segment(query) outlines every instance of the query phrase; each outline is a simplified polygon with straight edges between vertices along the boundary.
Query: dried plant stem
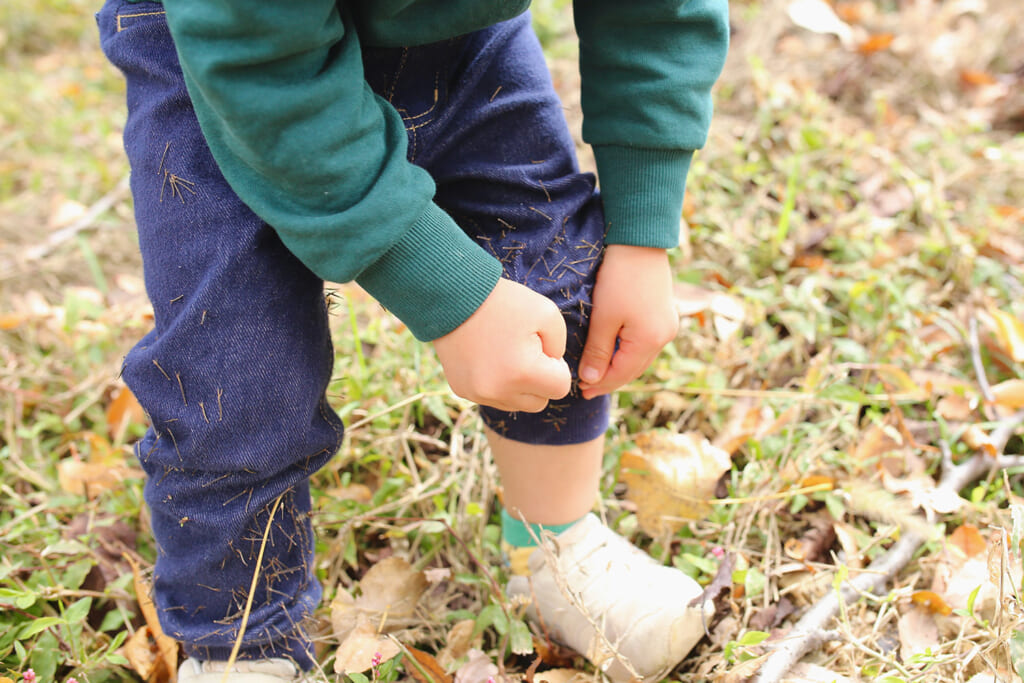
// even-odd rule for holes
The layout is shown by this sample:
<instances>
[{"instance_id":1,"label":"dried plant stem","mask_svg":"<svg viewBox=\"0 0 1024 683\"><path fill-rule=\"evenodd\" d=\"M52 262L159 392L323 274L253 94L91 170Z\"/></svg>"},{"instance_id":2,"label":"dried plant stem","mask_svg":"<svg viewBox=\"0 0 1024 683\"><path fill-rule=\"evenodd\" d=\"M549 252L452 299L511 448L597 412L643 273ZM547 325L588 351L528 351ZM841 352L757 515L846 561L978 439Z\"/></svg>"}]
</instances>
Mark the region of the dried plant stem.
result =
<instances>
[{"instance_id":1,"label":"dried plant stem","mask_svg":"<svg viewBox=\"0 0 1024 683\"><path fill-rule=\"evenodd\" d=\"M223 673L221 683L227 683L237 658L246 629L262 565L262 561L275 514L283 498L284 493L276 498L270 511L261 542L250 587L237 636Z\"/></svg>"},{"instance_id":2,"label":"dried plant stem","mask_svg":"<svg viewBox=\"0 0 1024 683\"><path fill-rule=\"evenodd\" d=\"M780 680L803 656L822 642L823 634L831 634L824 629L841 608L865 593L876 593L889 583L901 569L907 565L926 539L912 530L905 530L900 539L883 555L879 557L841 590L830 593L816 603L795 625L788 637L768 656L754 683L773 683ZM959 465L954 465L950 457L944 457L943 473L938 489L958 492L972 482L988 474L990 470L1024 466L1024 456L999 455L993 458L984 453L978 453ZM1000 454L1015 430L1024 420L1024 410L999 426L992 434L992 440ZM948 447L944 447L944 454L948 454Z\"/></svg>"}]
</instances>

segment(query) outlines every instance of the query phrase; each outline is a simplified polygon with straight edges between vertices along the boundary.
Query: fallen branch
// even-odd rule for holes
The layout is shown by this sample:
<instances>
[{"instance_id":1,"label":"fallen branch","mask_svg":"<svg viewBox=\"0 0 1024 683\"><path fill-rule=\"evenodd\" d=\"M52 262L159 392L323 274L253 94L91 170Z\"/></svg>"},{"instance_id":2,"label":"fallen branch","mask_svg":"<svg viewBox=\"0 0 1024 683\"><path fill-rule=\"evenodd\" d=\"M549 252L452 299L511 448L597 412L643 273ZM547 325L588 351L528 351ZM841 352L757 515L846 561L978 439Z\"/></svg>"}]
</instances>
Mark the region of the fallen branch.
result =
<instances>
[{"instance_id":1,"label":"fallen branch","mask_svg":"<svg viewBox=\"0 0 1024 683\"><path fill-rule=\"evenodd\" d=\"M91 227L94 221L120 201L123 197L127 196L129 189L129 175L125 174L115 187L86 210L80 218L69 225L52 233L43 243L27 249L24 255L28 261L35 261L48 255L61 244L72 238L77 234Z\"/></svg>"},{"instance_id":2,"label":"fallen branch","mask_svg":"<svg viewBox=\"0 0 1024 683\"><path fill-rule=\"evenodd\" d=\"M877 593L893 579L899 571L909 563L926 539L923 535L904 529L902 536L886 553L875 560L841 590L831 592L815 604L797 623L787 636L767 658L754 683L774 683L780 680L803 656L826 640L838 637L838 632L826 630L826 626L837 614L841 605L849 604L865 593ZM979 452L960 465L954 465L948 447L943 443L943 470L938 489L957 493L972 482L985 476L991 471L1024 466L1024 456L1001 455L994 457ZM1000 454L1017 428L1024 422L1023 410L1001 424L992 434L992 440Z\"/></svg>"}]
</instances>

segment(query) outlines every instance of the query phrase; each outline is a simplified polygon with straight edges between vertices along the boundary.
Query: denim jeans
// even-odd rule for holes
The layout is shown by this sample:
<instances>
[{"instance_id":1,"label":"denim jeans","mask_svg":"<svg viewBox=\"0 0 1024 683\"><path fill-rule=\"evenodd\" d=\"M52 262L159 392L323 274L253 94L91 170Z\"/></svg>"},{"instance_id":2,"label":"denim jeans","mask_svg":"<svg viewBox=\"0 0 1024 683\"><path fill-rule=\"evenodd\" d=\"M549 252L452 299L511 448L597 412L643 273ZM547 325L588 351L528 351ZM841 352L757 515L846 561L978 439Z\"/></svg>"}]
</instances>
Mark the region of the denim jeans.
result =
<instances>
[{"instance_id":1,"label":"denim jeans","mask_svg":"<svg viewBox=\"0 0 1024 683\"><path fill-rule=\"evenodd\" d=\"M334 363L322 282L283 246L274 231L239 200L222 177L198 127L160 4L109 0L97 15L104 52L126 77L128 116L124 134L147 291L154 307L154 328L126 356L123 377L149 414L152 425L136 450L147 477L145 493L157 547L153 594L165 632L182 642L189 656L226 660L238 633L261 546L265 547L240 656L247 658L286 656L308 669L313 655L302 625L319 603L322 591L314 576L309 477L339 449L344 427L324 396ZM473 238L502 262L505 275L547 295L561 307L568 329L567 359L574 372L584 343L594 278L603 250L603 219L593 177L579 172L572 142L527 14L482 31L435 44L408 48L364 48L365 79L407 120L409 159L429 171L437 183L436 201ZM599 437L608 425L608 398L584 401L575 390L539 415L480 409L486 424L506 437L527 443L571 444Z\"/></svg>"}]
</instances>

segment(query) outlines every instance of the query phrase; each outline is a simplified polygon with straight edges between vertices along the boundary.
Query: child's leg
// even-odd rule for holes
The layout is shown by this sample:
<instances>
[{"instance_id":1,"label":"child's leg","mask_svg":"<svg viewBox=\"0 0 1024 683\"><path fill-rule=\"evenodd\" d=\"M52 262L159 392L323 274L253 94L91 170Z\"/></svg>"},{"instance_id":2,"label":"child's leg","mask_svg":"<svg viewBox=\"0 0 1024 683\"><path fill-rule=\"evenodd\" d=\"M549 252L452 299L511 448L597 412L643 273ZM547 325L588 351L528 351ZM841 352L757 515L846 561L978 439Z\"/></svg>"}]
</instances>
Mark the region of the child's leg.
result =
<instances>
[{"instance_id":1,"label":"child's leg","mask_svg":"<svg viewBox=\"0 0 1024 683\"><path fill-rule=\"evenodd\" d=\"M592 176L578 172L574 149L538 43L525 16L450 43L402 51L369 51L367 63L389 74L370 83L406 115L411 158L431 172L438 185L436 200L471 235L503 262L506 276L548 296L560 306L568 329L566 359L575 375L585 339L593 286L603 250L604 223ZM572 392L539 414L507 413L482 407L491 446L502 477L506 510L506 540L514 546L529 543L532 529L521 522L540 523L561 532L550 553L528 548L513 553L513 572L529 568L532 576L515 575L508 584L509 593L529 598L549 632L603 665L616 680L629 680L628 668L603 656L609 644L628 657L645 677L661 674L680 660L702 634L699 611L687 608L700 586L677 570L658 565L587 513L596 499L601 472L602 438L608 423L608 397L584 400L575 385ZM566 600L562 585L578 597L579 605Z\"/></svg>"},{"instance_id":2,"label":"child's leg","mask_svg":"<svg viewBox=\"0 0 1024 683\"><path fill-rule=\"evenodd\" d=\"M486 432L492 454L501 474L504 507L514 518L548 526L564 525L580 520L593 508L599 488L604 448L604 437L581 443L557 446L532 444L511 440L487 428Z\"/></svg>"},{"instance_id":3,"label":"child's leg","mask_svg":"<svg viewBox=\"0 0 1024 683\"><path fill-rule=\"evenodd\" d=\"M145 490L157 549L153 594L165 632L184 643L187 654L204 659L227 659L242 622L254 572L259 571L241 654L242 658L289 657L306 667L313 663L302 623L318 604L322 592L314 574L308 477L338 450L343 427L324 399L333 361L321 281L294 259L271 230L241 203L223 180L199 132L159 3L111 2L98 15L103 49L127 79L128 116L125 135L147 290L153 305L155 328L125 358L124 378L147 411L153 424L136 451L148 477Z\"/></svg>"}]
</instances>

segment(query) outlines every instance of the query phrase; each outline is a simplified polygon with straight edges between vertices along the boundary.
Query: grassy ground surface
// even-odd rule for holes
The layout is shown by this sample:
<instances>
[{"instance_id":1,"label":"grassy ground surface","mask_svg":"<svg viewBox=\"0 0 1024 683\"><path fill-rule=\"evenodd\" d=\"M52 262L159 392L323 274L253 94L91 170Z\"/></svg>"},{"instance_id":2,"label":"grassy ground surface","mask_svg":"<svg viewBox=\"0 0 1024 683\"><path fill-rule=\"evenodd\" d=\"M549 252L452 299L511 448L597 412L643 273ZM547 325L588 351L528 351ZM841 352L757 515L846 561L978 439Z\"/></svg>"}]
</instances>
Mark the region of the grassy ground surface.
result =
<instances>
[{"instance_id":1,"label":"grassy ground surface","mask_svg":"<svg viewBox=\"0 0 1024 683\"><path fill-rule=\"evenodd\" d=\"M708 145L693 165L685 214L687 238L677 255L682 332L644 378L618 396L599 511L621 532L707 585L728 562L709 635L672 677L684 681L740 681L756 672L771 640L781 638L805 610L885 552L909 528L928 540L878 596L863 595L826 626L835 632L807 656L800 680L880 678L896 681L964 681L981 674L1014 681L1022 666L1020 541L1024 528L1024 467L995 469L951 498L935 488L947 447L953 461L1024 453L1021 428L999 429L1024 402L1024 233L1024 105L1021 101L1024 35L1016 0L953 2L860 0L835 4L849 38L806 30L814 8L769 0L733 4L734 50L716 94L718 110ZM39 681L136 679L154 665L146 608L138 601L154 552L130 444L146 427L118 377L121 358L152 323L141 282L122 150L123 85L97 49L91 2L8 0L0 10L0 513L0 677L21 680L30 667ZM427 572L432 586L398 638L433 655L465 683L527 675L532 648L481 566L501 580L494 497L498 485L473 408L449 395L433 355L356 289L332 287L338 361L329 395L349 426L343 451L315 479L320 576L326 587L318 643L328 673L339 642L329 605L387 557L400 556ZM645 520L686 515L686 477L619 469L623 453L652 458L649 432L700 434L731 456L720 485L699 493L701 514L658 534ZM535 13L571 123L579 124L571 25L564 2L548 2ZM454 624L475 622L477 656L457 652ZM423 675L406 661L376 669L376 678ZM685 448L667 456L677 473L700 459ZM546 652L543 669L583 664ZM644 480L660 495L637 499Z\"/></svg>"}]
</instances>

